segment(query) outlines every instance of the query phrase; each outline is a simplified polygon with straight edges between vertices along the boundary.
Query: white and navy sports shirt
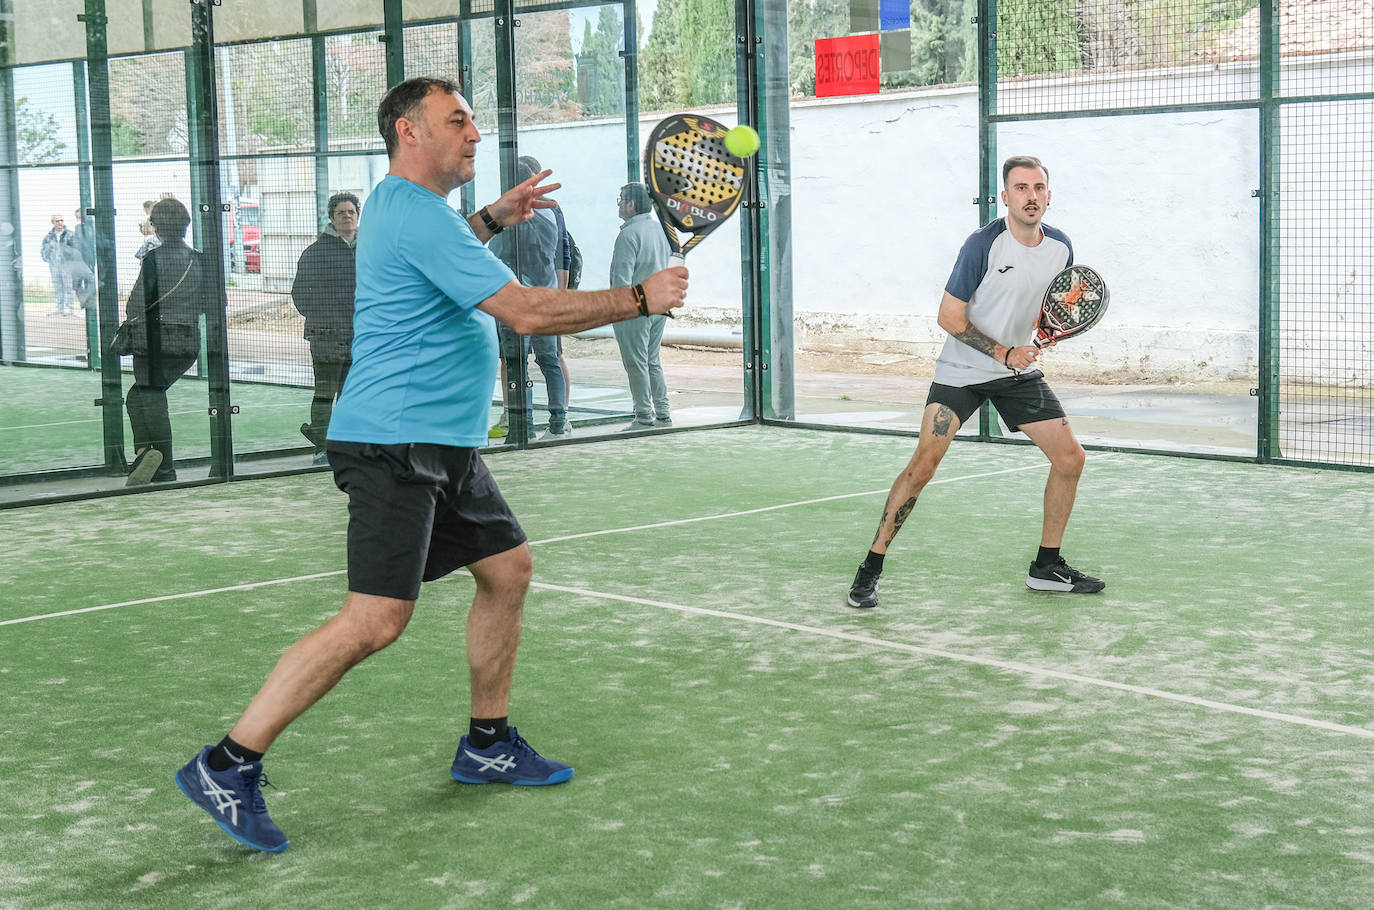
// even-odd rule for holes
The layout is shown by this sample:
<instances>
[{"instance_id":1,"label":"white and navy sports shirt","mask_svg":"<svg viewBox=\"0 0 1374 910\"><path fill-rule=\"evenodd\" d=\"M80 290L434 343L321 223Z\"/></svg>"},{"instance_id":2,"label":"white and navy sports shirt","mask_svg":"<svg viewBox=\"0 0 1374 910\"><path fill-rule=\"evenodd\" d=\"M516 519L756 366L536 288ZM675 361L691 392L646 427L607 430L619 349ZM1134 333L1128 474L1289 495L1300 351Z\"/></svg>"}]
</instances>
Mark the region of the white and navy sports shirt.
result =
<instances>
[{"instance_id":1,"label":"white and navy sports shirt","mask_svg":"<svg viewBox=\"0 0 1374 910\"><path fill-rule=\"evenodd\" d=\"M1008 231L1005 217L997 219L969 236L963 245L945 289L952 296L967 303L966 318L982 332L1005 346L1019 346L1031 343L1044 293L1054 275L1074 262L1072 246L1066 233L1042 223L1043 238L1036 247L1025 247ZM949 336L938 359L933 381L948 386L963 387L1013 375L1011 370L997 360Z\"/></svg>"}]
</instances>

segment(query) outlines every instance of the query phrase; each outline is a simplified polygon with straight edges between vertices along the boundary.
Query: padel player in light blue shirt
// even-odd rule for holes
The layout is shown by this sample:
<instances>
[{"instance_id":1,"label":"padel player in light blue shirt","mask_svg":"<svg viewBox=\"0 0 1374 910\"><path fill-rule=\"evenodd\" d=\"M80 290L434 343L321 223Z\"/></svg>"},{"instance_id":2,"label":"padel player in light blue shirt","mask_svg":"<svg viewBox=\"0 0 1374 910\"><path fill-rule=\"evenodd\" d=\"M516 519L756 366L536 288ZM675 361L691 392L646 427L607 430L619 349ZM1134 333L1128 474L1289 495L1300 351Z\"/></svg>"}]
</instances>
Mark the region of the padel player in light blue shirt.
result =
<instances>
[{"instance_id":1,"label":"padel player in light blue shirt","mask_svg":"<svg viewBox=\"0 0 1374 910\"><path fill-rule=\"evenodd\" d=\"M512 272L476 236L464 218L435 193L401 177L388 174L368 198L359 231L352 368L331 420L327 438L337 441L384 443L424 443L473 448L486 445L490 403L498 366L496 322L477 306L515 278Z\"/></svg>"},{"instance_id":2,"label":"padel player in light blue shirt","mask_svg":"<svg viewBox=\"0 0 1374 910\"><path fill-rule=\"evenodd\" d=\"M178 788L235 840L261 851L282 852L290 842L268 815L261 791L263 753L291 722L335 686L350 668L395 640L410 621L422 584L466 566L476 582L465 635L472 713L449 772L463 783L559 784L574 776L571 765L543 757L507 721L510 690L532 562L525 535L480 457L497 368L496 316L521 334L566 334L683 305L688 282L685 267L664 268L635 286L593 292L523 287L484 245L492 236L555 203L542 197L559 185L542 185L548 170L519 183L467 220L446 205L448 193L473 179L480 132L457 84L423 76L393 86L378 106L378 123L389 157L389 173L366 202L357 247L357 288L352 368L330 422L327 451L336 484L349 496L348 595L339 613L288 649L239 720L218 745L207 745L175 774Z\"/></svg>"}]
</instances>

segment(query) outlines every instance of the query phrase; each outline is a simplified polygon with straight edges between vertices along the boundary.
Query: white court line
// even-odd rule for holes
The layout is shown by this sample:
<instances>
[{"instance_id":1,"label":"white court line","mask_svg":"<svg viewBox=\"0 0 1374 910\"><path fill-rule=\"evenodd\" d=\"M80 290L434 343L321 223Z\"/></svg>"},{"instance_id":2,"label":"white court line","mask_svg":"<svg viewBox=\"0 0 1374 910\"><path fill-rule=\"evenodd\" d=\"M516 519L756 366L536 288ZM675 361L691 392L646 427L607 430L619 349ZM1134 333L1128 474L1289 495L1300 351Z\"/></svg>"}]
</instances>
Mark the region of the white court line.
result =
<instances>
[{"instance_id":1,"label":"white court line","mask_svg":"<svg viewBox=\"0 0 1374 910\"><path fill-rule=\"evenodd\" d=\"M531 587L594 598L655 607L692 615L709 616L784 629L891 650L932 657L1148 696L1216 710L1311 727L1374 740L1374 729L1349 726L1296 715L1253 708L1142 686L1111 681L1019 662L970 655L761 617L539 582L532 582Z\"/></svg>"},{"instance_id":2,"label":"white court line","mask_svg":"<svg viewBox=\"0 0 1374 910\"><path fill-rule=\"evenodd\" d=\"M328 577L344 574L345 569L245 584L221 588L174 594L0 621L0 627L40 620L113 609L119 607L166 601L226 592ZM728 518L836 500L886 493L888 490L877 490L796 502L755 509L694 518L673 520L647 525L607 529L528 542L532 546L548 543L642 530L652 528ZM947 483L1027 470L1043 465L1034 465L931 481L931 483Z\"/></svg>"},{"instance_id":3,"label":"white court line","mask_svg":"<svg viewBox=\"0 0 1374 910\"><path fill-rule=\"evenodd\" d=\"M709 616L768 626L886 649L933 657L1148 696L1220 711L1272 720L1370 739L1374 739L1374 730L1344 725L1291 714L1270 711L1040 667L1024 663L955 653L943 650L760 617L532 581L531 587L589 597L656 607L692 615ZM3 626L112 609L119 607L168 601L343 575L344 569L299 576L141 599L1 621ZM860 492L712 516L671 521L629 528L610 529L531 542L537 544L759 513L778 509L883 493L888 490ZM1036 465L932 481L946 483L1029 470Z\"/></svg>"},{"instance_id":4,"label":"white court line","mask_svg":"<svg viewBox=\"0 0 1374 910\"><path fill-rule=\"evenodd\" d=\"M256 588L335 576L345 574L346 570L334 570L293 577L269 580L191 592L172 594L102 605L0 621L0 626L12 625L46 619L103 611L120 607L160 602L211 595L225 592L251 590Z\"/></svg>"},{"instance_id":5,"label":"white court line","mask_svg":"<svg viewBox=\"0 0 1374 910\"><path fill-rule=\"evenodd\" d=\"M741 511L692 518L671 520L638 526L580 533L545 539L533 543L551 543L617 533L665 527L761 513L777 510L841 500L890 493L890 488L818 498ZM926 486L1027 471L1045 467L1044 462L1031 465L963 476L932 480Z\"/></svg>"}]
</instances>

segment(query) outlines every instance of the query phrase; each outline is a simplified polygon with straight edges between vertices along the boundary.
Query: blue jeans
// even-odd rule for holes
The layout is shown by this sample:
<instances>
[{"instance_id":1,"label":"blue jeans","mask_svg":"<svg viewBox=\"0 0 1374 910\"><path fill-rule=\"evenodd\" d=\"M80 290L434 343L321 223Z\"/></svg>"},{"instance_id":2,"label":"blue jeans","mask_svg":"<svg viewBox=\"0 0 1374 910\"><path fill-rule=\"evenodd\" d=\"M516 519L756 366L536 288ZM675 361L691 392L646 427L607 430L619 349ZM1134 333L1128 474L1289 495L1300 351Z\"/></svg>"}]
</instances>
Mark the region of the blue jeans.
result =
<instances>
[{"instance_id":1,"label":"blue jeans","mask_svg":"<svg viewBox=\"0 0 1374 910\"><path fill-rule=\"evenodd\" d=\"M567 403L563 372L559 360L561 349L561 336L519 336L506 326L498 323L498 327L503 357L509 357L514 348L515 339L519 338L521 347L517 356L525 360L528 369L528 358L531 351L545 383L549 427L561 430L567 419ZM533 428L533 394L532 387L527 386L525 392L525 408L531 416L530 423ZM506 403L509 407L509 395Z\"/></svg>"}]
</instances>

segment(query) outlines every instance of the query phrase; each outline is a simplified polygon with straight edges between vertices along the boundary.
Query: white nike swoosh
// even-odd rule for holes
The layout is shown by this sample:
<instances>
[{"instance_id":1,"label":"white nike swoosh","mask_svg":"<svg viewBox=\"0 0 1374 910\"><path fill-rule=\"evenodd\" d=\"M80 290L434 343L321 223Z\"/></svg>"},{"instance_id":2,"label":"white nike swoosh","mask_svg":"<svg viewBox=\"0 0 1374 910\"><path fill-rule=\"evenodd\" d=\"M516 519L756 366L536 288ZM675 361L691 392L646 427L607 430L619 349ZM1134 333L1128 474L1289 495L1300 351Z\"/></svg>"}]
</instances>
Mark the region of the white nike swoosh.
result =
<instances>
[{"instance_id":1,"label":"white nike swoosh","mask_svg":"<svg viewBox=\"0 0 1374 910\"><path fill-rule=\"evenodd\" d=\"M1052 574L1054 574L1056 578L1065 583L1072 583L1072 579L1069 577L1056 572Z\"/></svg>"},{"instance_id":2,"label":"white nike swoosh","mask_svg":"<svg viewBox=\"0 0 1374 910\"><path fill-rule=\"evenodd\" d=\"M235 763L241 764L245 763L245 759L236 755L230 751L225 747L225 752L227 756L231 758Z\"/></svg>"},{"instance_id":3,"label":"white nike swoosh","mask_svg":"<svg viewBox=\"0 0 1374 910\"><path fill-rule=\"evenodd\" d=\"M490 735L494 735L496 729L492 728L485 728L480 726L476 726L475 729L486 734Z\"/></svg>"}]
</instances>

